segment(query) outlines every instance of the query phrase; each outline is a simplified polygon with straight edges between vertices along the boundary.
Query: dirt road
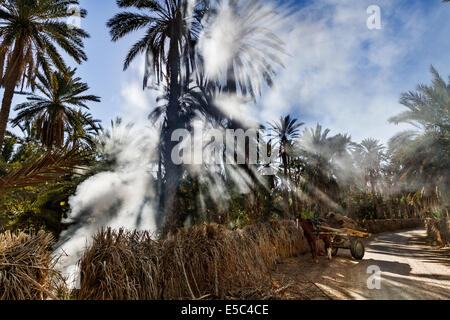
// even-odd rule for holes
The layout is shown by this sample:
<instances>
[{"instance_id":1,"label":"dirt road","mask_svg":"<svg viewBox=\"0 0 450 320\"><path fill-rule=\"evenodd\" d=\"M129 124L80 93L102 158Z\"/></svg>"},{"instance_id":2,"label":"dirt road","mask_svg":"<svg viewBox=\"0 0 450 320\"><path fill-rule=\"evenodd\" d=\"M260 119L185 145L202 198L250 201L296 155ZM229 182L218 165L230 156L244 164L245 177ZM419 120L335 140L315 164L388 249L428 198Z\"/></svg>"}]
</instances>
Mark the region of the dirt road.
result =
<instances>
[{"instance_id":1,"label":"dirt road","mask_svg":"<svg viewBox=\"0 0 450 320\"><path fill-rule=\"evenodd\" d=\"M366 255L362 261L355 261L351 256L348 250L340 250L337 257L330 262L323 256L317 266L307 256L287 260L277 267L274 277L282 286L286 286L285 299L350 299L367 300L438 299L450 299L450 249L441 249L433 248L425 243L425 229L380 234L366 244ZM368 268L372 266L374 270L381 270L380 278L373 277L374 273L368 274ZM369 284L375 287L379 278L379 289L369 289L367 282L372 274Z\"/></svg>"}]
</instances>

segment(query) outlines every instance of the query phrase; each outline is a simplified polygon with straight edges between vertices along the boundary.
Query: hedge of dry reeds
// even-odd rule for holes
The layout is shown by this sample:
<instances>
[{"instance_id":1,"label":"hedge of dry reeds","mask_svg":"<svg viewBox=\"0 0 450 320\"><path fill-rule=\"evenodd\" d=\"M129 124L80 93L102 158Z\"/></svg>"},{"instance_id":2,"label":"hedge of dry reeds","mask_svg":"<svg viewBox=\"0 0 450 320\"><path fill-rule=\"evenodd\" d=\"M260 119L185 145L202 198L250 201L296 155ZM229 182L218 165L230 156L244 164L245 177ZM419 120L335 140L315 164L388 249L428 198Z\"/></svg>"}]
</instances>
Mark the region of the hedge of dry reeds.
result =
<instances>
[{"instance_id":1,"label":"hedge of dry reeds","mask_svg":"<svg viewBox=\"0 0 450 320\"><path fill-rule=\"evenodd\" d=\"M275 286L269 273L279 259L303 254L309 249L301 229L297 228L294 222L281 221L254 225L243 230L231 231L222 226L216 225L199 226L183 229L163 240L153 240L149 233L107 229L100 232L93 238L92 244L85 252L80 262L80 288L76 294L78 299L109 300L107 299L132 300L175 299L222 299L226 298L251 299L269 298L268 294Z\"/></svg>"},{"instance_id":2,"label":"hedge of dry reeds","mask_svg":"<svg viewBox=\"0 0 450 320\"><path fill-rule=\"evenodd\" d=\"M427 219L425 224L426 224L427 233L429 237L439 245L450 245L450 218L443 218L441 219Z\"/></svg>"},{"instance_id":3,"label":"hedge of dry reeds","mask_svg":"<svg viewBox=\"0 0 450 320\"><path fill-rule=\"evenodd\" d=\"M52 247L54 242L53 236L44 232L40 232L34 235L28 235L24 233L15 233L7 232L0 235L0 300L32 300L55 299L58 291L63 288L63 283L61 275L54 267L57 261L54 257Z\"/></svg>"}]
</instances>

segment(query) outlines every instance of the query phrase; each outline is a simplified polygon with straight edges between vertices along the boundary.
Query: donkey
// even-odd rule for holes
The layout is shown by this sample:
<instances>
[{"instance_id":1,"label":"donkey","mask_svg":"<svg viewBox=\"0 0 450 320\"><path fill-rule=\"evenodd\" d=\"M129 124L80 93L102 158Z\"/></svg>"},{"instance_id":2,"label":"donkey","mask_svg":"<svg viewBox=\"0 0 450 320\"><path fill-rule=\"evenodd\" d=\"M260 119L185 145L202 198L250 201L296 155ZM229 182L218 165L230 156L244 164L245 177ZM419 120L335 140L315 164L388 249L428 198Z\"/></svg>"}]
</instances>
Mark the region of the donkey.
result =
<instances>
[{"instance_id":1,"label":"donkey","mask_svg":"<svg viewBox=\"0 0 450 320\"><path fill-rule=\"evenodd\" d=\"M324 223L311 219L306 219L300 218L299 221L310 247L312 255L312 258L315 263L319 263L318 256L320 255L324 256L326 254L330 261L332 258L332 249L333 237L328 234L320 234L320 226L328 226ZM318 240L323 240L325 244L326 253L323 250L319 255L317 243Z\"/></svg>"}]
</instances>

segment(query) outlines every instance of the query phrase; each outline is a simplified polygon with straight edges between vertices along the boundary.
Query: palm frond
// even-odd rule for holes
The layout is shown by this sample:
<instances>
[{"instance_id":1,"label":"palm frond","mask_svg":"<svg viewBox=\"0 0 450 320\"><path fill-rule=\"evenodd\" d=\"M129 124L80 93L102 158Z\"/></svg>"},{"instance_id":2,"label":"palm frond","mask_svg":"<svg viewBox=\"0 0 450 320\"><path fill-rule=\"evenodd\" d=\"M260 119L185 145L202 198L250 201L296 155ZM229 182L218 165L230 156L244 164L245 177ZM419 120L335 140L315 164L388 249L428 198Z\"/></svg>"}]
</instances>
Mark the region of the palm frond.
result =
<instances>
[{"instance_id":1,"label":"palm frond","mask_svg":"<svg viewBox=\"0 0 450 320\"><path fill-rule=\"evenodd\" d=\"M74 174L77 170L82 169L82 165L84 162L84 157L82 153L76 146L68 150L50 151L37 156L21 166L19 169L13 170L2 176L0 176L0 190L9 190L39 185L45 183L59 181L65 176Z\"/></svg>"}]
</instances>

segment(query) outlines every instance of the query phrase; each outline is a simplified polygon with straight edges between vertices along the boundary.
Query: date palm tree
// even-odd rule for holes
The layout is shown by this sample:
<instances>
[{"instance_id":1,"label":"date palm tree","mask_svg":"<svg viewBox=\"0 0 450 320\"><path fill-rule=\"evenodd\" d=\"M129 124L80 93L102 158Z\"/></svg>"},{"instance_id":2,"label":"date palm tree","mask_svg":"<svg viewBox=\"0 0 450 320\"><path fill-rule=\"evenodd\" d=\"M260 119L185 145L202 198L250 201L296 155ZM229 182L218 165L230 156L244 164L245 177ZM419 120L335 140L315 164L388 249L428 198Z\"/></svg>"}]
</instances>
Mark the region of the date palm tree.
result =
<instances>
[{"instance_id":1,"label":"date palm tree","mask_svg":"<svg viewBox=\"0 0 450 320\"><path fill-rule=\"evenodd\" d=\"M271 7L259 0L217 0L212 4L207 16L206 23L209 27L205 29L200 45L201 49L210 52L220 50L227 51L221 53L225 58L222 64L215 63L216 59L210 59L213 63L204 65L208 76L224 84L224 91L254 98L261 94L262 85L266 83L270 88L277 73L275 67L284 67L281 57L285 53L283 41L272 31L272 25L277 23L278 15ZM222 44L217 47L218 42Z\"/></svg>"},{"instance_id":2,"label":"date palm tree","mask_svg":"<svg viewBox=\"0 0 450 320\"><path fill-rule=\"evenodd\" d=\"M376 188L378 180L381 175L382 163L385 159L384 146L376 139L369 138L364 140L356 147L356 157L359 164L364 173L365 177L365 186L370 185L372 195L375 196L376 192Z\"/></svg>"},{"instance_id":3,"label":"date palm tree","mask_svg":"<svg viewBox=\"0 0 450 320\"><path fill-rule=\"evenodd\" d=\"M31 86L39 66L48 71L50 64L62 70L66 66L58 48L78 63L88 59L83 50L83 39L88 37L87 33L81 29L67 24L64 20L72 15L71 7L79 4L78 0L2 0L0 4L0 84L4 91L0 114L0 149L3 143L15 89L21 83ZM87 12L83 9L78 11L81 18L85 16Z\"/></svg>"},{"instance_id":4,"label":"date palm tree","mask_svg":"<svg viewBox=\"0 0 450 320\"><path fill-rule=\"evenodd\" d=\"M261 95L261 88L265 85L271 88L277 72L276 68L283 68L282 58L284 51L284 43L273 31L273 27L276 23L279 16L275 10L262 0L217 0L210 2L210 6L204 21L204 28L199 43L199 51L203 54L200 66L211 84L219 88L216 92L221 92L217 100L227 96L238 97L243 101L256 101L257 97ZM260 179L257 166L250 164L247 157L245 157L245 164L238 165L234 170L238 170L246 179L251 192L246 200L247 211L257 207L262 194L267 190L266 181ZM246 114L233 112L233 108L224 107L220 105L219 116L225 128L233 130L258 129L259 125L255 123L249 122ZM237 152L245 152L248 148L250 141L246 141L245 150L237 150ZM214 113L211 106L207 109L209 113ZM287 202L286 209L290 208Z\"/></svg>"},{"instance_id":5,"label":"date palm tree","mask_svg":"<svg viewBox=\"0 0 450 320\"><path fill-rule=\"evenodd\" d=\"M205 57L201 57L198 50L194 50L198 42L201 32L213 25L216 17L211 8L211 0L117 0L118 7L129 9L116 15L107 23L113 41L117 41L123 37L138 30L144 30L145 34L130 50L124 62L124 69L128 68L131 62L140 54L146 54L146 72L144 76L144 88L153 72L156 84L166 86L165 95L166 105L160 109L164 114L160 117L164 119L161 137L161 149L164 171L164 199L165 231L181 225L182 222L177 214L176 206L178 205L177 194L178 187L184 171L183 167L173 163L171 159L171 153L177 143L170 140L174 129L190 127L188 121L193 108L203 109L209 116L215 113L221 117L223 113L230 127L235 128L243 127L222 111L218 110L212 104L205 107L186 103L186 97L192 96L192 89L189 85L200 86L192 78L194 71L198 77L203 71ZM272 59L264 59L262 53L257 50L257 57L252 60L259 63L253 67L254 72L246 78L247 83L260 70L259 76L269 81L274 73L269 71L271 61L279 59L271 54ZM270 39L272 35L268 28L254 28L255 33L262 37L265 33L267 41L261 41L262 45L266 44L271 45L277 41ZM261 6L255 5L258 1L249 1L253 4L247 7L247 17ZM212 19L203 19L207 13L211 13ZM237 78L238 74L234 73L235 82L243 80ZM228 92L236 92L236 90L224 90ZM250 27L246 33L251 34ZM210 85L216 82L212 79ZM235 41L242 41L241 37ZM240 55L233 55L238 59ZM264 68L259 67L264 63ZM217 3L222 1L213 1Z\"/></svg>"},{"instance_id":6,"label":"date palm tree","mask_svg":"<svg viewBox=\"0 0 450 320\"><path fill-rule=\"evenodd\" d=\"M294 141L298 139L299 135L300 127L304 125L304 123L299 123L297 118L292 118L288 115L284 117L280 117L279 121L275 122L269 122L269 128L273 131L270 133L270 137L275 139L276 144L279 146L280 157L283 167L284 174L287 179L288 173L288 169L289 165L288 160L289 156L292 154Z\"/></svg>"},{"instance_id":7,"label":"date palm tree","mask_svg":"<svg viewBox=\"0 0 450 320\"><path fill-rule=\"evenodd\" d=\"M414 126L416 130L409 130L399 133L390 140L390 150L393 154L393 160L401 164L399 175L401 180L418 189L424 188L426 194L436 193L437 188L442 192L442 201L448 206L450 202L449 186L450 182L449 174L450 168L450 81L446 82L433 67L430 68L433 78L432 85L419 85L417 90L402 94L400 103L409 109L390 119L390 123L408 123Z\"/></svg>"},{"instance_id":8,"label":"date palm tree","mask_svg":"<svg viewBox=\"0 0 450 320\"><path fill-rule=\"evenodd\" d=\"M78 110L74 116L70 126L66 126L67 139L66 143L82 146L91 151L95 151L96 146L98 141L96 139L102 130L101 120L93 118L93 117L90 113L86 111Z\"/></svg>"},{"instance_id":9,"label":"date palm tree","mask_svg":"<svg viewBox=\"0 0 450 320\"><path fill-rule=\"evenodd\" d=\"M334 136L329 136L331 129L325 129L318 123L315 128L306 129L301 136L297 144L299 160L303 167L303 176L302 191L309 195L313 203L321 209L337 209L339 198L342 193L342 188L349 183L348 173L351 160L350 152L354 144L348 134L338 134Z\"/></svg>"},{"instance_id":10,"label":"date palm tree","mask_svg":"<svg viewBox=\"0 0 450 320\"><path fill-rule=\"evenodd\" d=\"M97 123L90 115L79 111L82 109L89 109L87 102L100 102L100 97L93 95L87 95L86 93L89 89L88 85L75 76L76 69L67 69L63 72L51 71L45 74L40 73L37 75L36 88L40 95L34 94L29 94L26 102L18 105L15 109L18 113L17 117L11 121L14 126L18 126L20 123L27 122L33 123L35 127L35 138L41 141L42 145L50 149L53 147L59 148L63 146L65 139L65 132L68 132L70 141L83 138L80 132L80 121L83 127L91 127L86 130L98 130Z\"/></svg>"},{"instance_id":11,"label":"date palm tree","mask_svg":"<svg viewBox=\"0 0 450 320\"><path fill-rule=\"evenodd\" d=\"M354 154L356 159L356 161L363 173L364 177L364 187L367 188L370 184L370 191L372 196L373 208L376 218L383 218L379 215L376 194L377 196L377 186L382 175L382 162L387 159L384 151L385 147L377 139L369 138L364 140L357 146Z\"/></svg>"},{"instance_id":12,"label":"date palm tree","mask_svg":"<svg viewBox=\"0 0 450 320\"><path fill-rule=\"evenodd\" d=\"M329 137L330 129L323 130L323 127L318 123L315 129L311 128L304 131L299 141L299 152L304 157L310 172L309 177L311 183L316 186L320 186L321 182L327 181L328 179L323 180L321 177L328 177L332 175L331 165L332 151L330 147L330 143L331 137Z\"/></svg>"},{"instance_id":13,"label":"date palm tree","mask_svg":"<svg viewBox=\"0 0 450 320\"><path fill-rule=\"evenodd\" d=\"M131 62L140 54L146 53L146 73L144 77L144 89L146 86L150 73L153 72L157 84L167 84L168 103L166 110L166 117L161 137L164 145L163 154L165 172L164 209L166 221L166 230L172 229L181 224L177 212L177 194L179 182L183 173L182 167L173 163L171 159L171 153L177 142L170 141L174 130L185 127L184 119L180 105L180 98L182 94L183 82L189 82L190 68L195 64L192 53L192 49L201 29L201 19L207 7L206 1L195 0L191 1L185 0L117 0L117 5L121 8L134 9L139 11L126 11L119 13L107 22L113 42L117 41L127 35L141 29L145 29L145 36L132 46L124 62L124 69L128 68ZM182 65L186 71L183 78Z\"/></svg>"},{"instance_id":14,"label":"date palm tree","mask_svg":"<svg viewBox=\"0 0 450 320\"><path fill-rule=\"evenodd\" d=\"M281 161L283 168L283 172L285 183L289 183L289 158L292 157L293 147L294 142L299 138L299 129L305 123L299 123L297 118L292 118L288 115L284 117L280 117L279 122L273 122L269 123L269 127L272 131L268 136L274 139L276 144L279 148L279 153ZM288 188L286 184L283 189L285 205L288 212L289 210L289 197Z\"/></svg>"}]
</instances>

